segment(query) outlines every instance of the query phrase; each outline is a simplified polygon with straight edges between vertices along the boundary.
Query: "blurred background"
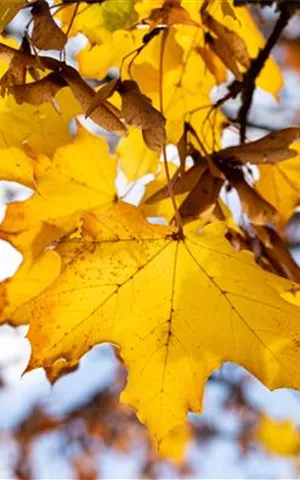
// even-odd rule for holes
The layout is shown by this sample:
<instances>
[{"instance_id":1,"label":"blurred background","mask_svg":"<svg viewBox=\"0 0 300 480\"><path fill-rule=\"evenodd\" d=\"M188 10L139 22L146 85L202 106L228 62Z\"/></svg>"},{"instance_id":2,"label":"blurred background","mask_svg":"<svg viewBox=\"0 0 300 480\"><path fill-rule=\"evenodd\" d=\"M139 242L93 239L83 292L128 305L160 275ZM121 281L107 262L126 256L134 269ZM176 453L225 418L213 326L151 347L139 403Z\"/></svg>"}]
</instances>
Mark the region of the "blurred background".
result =
<instances>
[{"instance_id":1,"label":"blurred background","mask_svg":"<svg viewBox=\"0 0 300 480\"><path fill-rule=\"evenodd\" d=\"M139 422L131 408L118 404L118 396L126 381L126 371L109 345L97 346L82 359L78 370L62 378L52 388L41 369L22 375L30 354L30 346L25 338L27 327L14 329L6 325L0 328L0 479L43 479L154 478L300 478L300 393L286 388L271 392L242 368L227 363L209 379L205 393L203 415L189 414L192 434L185 461L179 465L158 458L147 436L147 431ZM284 74L285 84L278 104L271 96L261 91L256 91L249 119L248 138L257 138L273 130L300 124L300 18L295 15L274 51L274 55ZM22 260L21 255L6 242L0 241L0 268L1 281L14 274ZM0 182L1 217L5 214L5 204L12 201L23 200L32 194L31 190L10 182ZM287 225L286 233L293 256L300 264L300 212L296 212ZM262 32L268 36L276 19L276 13L269 6L262 9L253 8L253 14ZM22 11L6 29L6 35L19 38L22 27L26 22L26 14ZM68 60L75 64L74 55L85 42L80 36L68 43ZM131 191L128 201L137 202L147 180L138 183ZM225 113L233 119L238 107L238 101L226 103ZM239 216L239 204L233 195L226 199L230 208ZM235 133L224 131L224 146L236 142ZM120 173L118 187L121 194L129 188L126 178ZM223 94L221 85L211 94L216 98Z\"/></svg>"}]
</instances>

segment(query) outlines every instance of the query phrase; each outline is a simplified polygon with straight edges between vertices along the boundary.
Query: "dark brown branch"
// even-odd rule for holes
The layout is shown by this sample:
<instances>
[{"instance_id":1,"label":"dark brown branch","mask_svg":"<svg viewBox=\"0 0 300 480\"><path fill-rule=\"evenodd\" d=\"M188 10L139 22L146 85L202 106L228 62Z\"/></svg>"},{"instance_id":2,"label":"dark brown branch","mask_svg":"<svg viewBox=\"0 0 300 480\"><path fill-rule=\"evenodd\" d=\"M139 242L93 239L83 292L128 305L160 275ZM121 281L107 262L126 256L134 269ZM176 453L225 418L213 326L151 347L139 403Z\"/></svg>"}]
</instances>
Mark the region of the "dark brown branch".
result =
<instances>
[{"instance_id":1,"label":"dark brown branch","mask_svg":"<svg viewBox=\"0 0 300 480\"><path fill-rule=\"evenodd\" d=\"M240 124L240 142L244 144L246 137L246 128L248 115L252 102L256 84L256 80L263 68L273 48L277 42L282 32L287 25L291 16L291 10L282 6L281 9L280 15L269 38L268 39L264 48L259 53L256 59L253 60L249 69L245 74L242 84L242 104L238 113L238 120Z\"/></svg>"}]
</instances>

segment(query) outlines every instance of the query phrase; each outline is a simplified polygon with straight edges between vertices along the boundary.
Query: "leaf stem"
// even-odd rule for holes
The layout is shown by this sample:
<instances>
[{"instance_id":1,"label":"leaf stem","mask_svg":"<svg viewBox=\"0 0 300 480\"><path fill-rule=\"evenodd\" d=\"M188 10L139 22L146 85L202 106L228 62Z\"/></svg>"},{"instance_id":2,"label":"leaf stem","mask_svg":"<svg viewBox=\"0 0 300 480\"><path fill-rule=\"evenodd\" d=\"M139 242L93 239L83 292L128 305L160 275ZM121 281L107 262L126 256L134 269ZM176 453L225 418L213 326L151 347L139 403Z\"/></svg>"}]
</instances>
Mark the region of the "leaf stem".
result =
<instances>
[{"instance_id":1,"label":"leaf stem","mask_svg":"<svg viewBox=\"0 0 300 480\"><path fill-rule=\"evenodd\" d=\"M164 141L162 152L163 156L164 165L169 193L171 198L172 204L174 211L175 220L178 231L179 237L183 237L183 227L182 222L176 202L173 186L169 170L166 148L166 141ZM164 113L163 110L164 110L163 103L163 61L165 46L168 34L168 29L163 31L162 38L160 54L159 65L159 92L160 110L163 116Z\"/></svg>"}]
</instances>

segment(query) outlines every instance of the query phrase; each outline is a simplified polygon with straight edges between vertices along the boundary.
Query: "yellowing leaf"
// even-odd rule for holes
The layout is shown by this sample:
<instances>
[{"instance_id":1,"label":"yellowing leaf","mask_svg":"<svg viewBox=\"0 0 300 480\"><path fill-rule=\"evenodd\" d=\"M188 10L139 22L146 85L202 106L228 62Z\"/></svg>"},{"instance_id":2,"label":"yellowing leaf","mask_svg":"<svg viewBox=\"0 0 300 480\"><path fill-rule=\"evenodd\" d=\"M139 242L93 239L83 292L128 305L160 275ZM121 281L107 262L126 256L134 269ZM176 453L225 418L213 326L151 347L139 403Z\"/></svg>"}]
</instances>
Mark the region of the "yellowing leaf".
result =
<instances>
[{"instance_id":1,"label":"yellowing leaf","mask_svg":"<svg viewBox=\"0 0 300 480\"><path fill-rule=\"evenodd\" d=\"M291 216L295 208L300 202L300 155L275 165L260 165L260 178L256 185L258 191L263 194L266 199L276 208L280 215L280 219L281 223L285 223ZM300 146L298 142L291 147L299 152Z\"/></svg>"},{"instance_id":2,"label":"yellowing leaf","mask_svg":"<svg viewBox=\"0 0 300 480\"><path fill-rule=\"evenodd\" d=\"M78 219L83 211L88 211L92 209L105 209L110 207L114 201L115 194L116 160L108 154L108 146L105 140L88 133L81 128L77 137L72 144L67 145L57 150L52 160L42 155L38 155L35 162L34 176L36 193L25 202L16 202L9 205L5 219L1 226L2 238L9 240L23 252L34 248L34 256L38 255L43 248L67 231L72 231L77 225Z\"/></svg>"},{"instance_id":3,"label":"yellowing leaf","mask_svg":"<svg viewBox=\"0 0 300 480\"><path fill-rule=\"evenodd\" d=\"M0 156L1 160L0 167L0 180L4 180L17 182L22 184L33 189L34 185L34 162L25 152L20 149L12 147L14 148L0 148Z\"/></svg>"},{"instance_id":4,"label":"yellowing leaf","mask_svg":"<svg viewBox=\"0 0 300 480\"><path fill-rule=\"evenodd\" d=\"M288 456L295 455L299 452L300 444L300 434L292 420L288 419L281 421L275 420L265 415L263 415L259 422L258 426L255 429L255 438L260 441L267 451L274 454Z\"/></svg>"},{"instance_id":5,"label":"yellowing leaf","mask_svg":"<svg viewBox=\"0 0 300 480\"><path fill-rule=\"evenodd\" d=\"M124 29L128 28L134 23L137 18L137 15L134 9L134 0L107 0L101 4L87 5L83 4L79 7L78 12L72 23L71 34L73 35L79 32L84 33L93 44L99 44L103 43L104 39L109 37L110 32L120 29ZM64 25L68 28L74 12L74 4L69 7L64 9L60 16Z\"/></svg>"},{"instance_id":6,"label":"yellowing leaf","mask_svg":"<svg viewBox=\"0 0 300 480\"><path fill-rule=\"evenodd\" d=\"M151 15L143 21L148 24L153 28L159 25L164 25L169 27L177 24L181 24L193 26L200 27L200 24L192 19L187 11L181 5L180 0L165 0L161 8L157 8L152 10Z\"/></svg>"},{"instance_id":7,"label":"yellowing leaf","mask_svg":"<svg viewBox=\"0 0 300 480\"><path fill-rule=\"evenodd\" d=\"M69 89L70 88L66 88L57 94L56 100L61 113L57 113L52 104L48 103L39 106L29 105L17 105L12 96L0 100L0 147L20 147L21 143L26 142L33 148L38 151L51 156L57 148L71 141L71 136L69 128L70 120L80 112L80 108Z\"/></svg>"},{"instance_id":8,"label":"yellowing leaf","mask_svg":"<svg viewBox=\"0 0 300 480\"><path fill-rule=\"evenodd\" d=\"M180 25L170 29L166 39L163 57L163 113L167 120L167 140L172 143L177 143L183 132L183 124L189 111L200 109L192 116L191 121L202 141L205 139L205 145L210 152L217 147L220 136L220 125L224 118L218 111L211 121L203 123L207 116L211 104L210 93L215 84L214 76L209 71L204 60L199 53L204 46L203 32L187 25ZM131 33L119 30L102 40L98 45L84 49L78 56L80 72L85 76L102 79L112 65L119 67L124 57L142 44L142 36L139 30ZM142 93L151 99L155 108L160 110L160 54L162 43L162 34L151 40L140 53L132 65L131 70L132 79L137 82ZM126 77L130 58L125 61L122 70L122 75ZM214 135L211 128L212 122L214 126Z\"/></svg>"},{"instance_id":9,"label":"yellowing leaf","mask_svg":"<svg viewBox=\"0 0 300 480\"><path fill-rule=\"evenodd\" d=\"M208 376L225 361L233 361L248 369L270 388L285 387L299 388L300 381L299 354L299 308L286 302L280 297L279 292L291 286L289 282L267 273L258 267L249 253L235 251L223 237L223 225L218 223L211 224L200 237L188 230L183 239L167 227L148 225L135 207L120 203L107 213L100 216L86 214L81 237L62 240L57 249L62 259L63 267L59 278L37 298L19 308L14 318L30 321L29 337L33 350L29 368L44 366L53 380L63 371L74 368L83 354L98 343L108 341L120 347L120 353L129 371L128 382L121 398L136 409L140 420L147 424L158 446L164 451L170 432L185 423L188 410L197 411L201 409L203 389Z\"/></svg>"},{"instance_id":10,"label":"yellowing leaf","mask_svg":"<svg viewBox=\"0 0 300 480\"><path fill-rule=\"evenodd\" d=\"M134 8L135 0L120 1L112 0L108 0L103 3L102 8L102 16L103 22L102 24L107 30L112 31L119 29L122 29L130 27L133 24L137 17L136 13Z\"/></svg>"},{"instance_id":11,"label":"yellowing leaf","mask_svg":"<svg viewBox=\"0 0 300 480\"><path fill-rule=\"evenodd\" d=\"M120 67L124 56L128 54L141 44L142 35L140 31L134 32L129 32L125 30L116 30L115 32L109 33L108 38L100 44L90 44L78 53L77 58L80 72L85 76L89 78L103 79L111 67Z\"/></svg>"},{"instance_id":12,"label":"yellowing leaf","mask_svg":"<svg viewBox=\"0 0 300 480\"><path fill-rule=\"evenodd\" d=\"M56 99L57 109L49 102L39 106L29 105L18 105L12 96L0 98L0 147L19 147L24 142L28 143L31 147L40 152L51 156L57 148L71 141L71 136L69 126L71 119L77 116L81 111L69 88L65 88L57 94ZM0 77L7 71L9 63L16 51L12 50L10 54L3 54L3 58L0 57ZM6 44L15 46L14 42L7 40Z\"/></svg>"},{"instance_id":13,"label":"yellowing leaf","mask_svg":"<svg viewBox=\"0 0 300 480\"><path fill-rule=\"evenodd\" d=\"M162 217L168 222L170 222L174 215L174 210L171 199L169 196L161 201L153 203L148 203L148 199L149 199L164 188L167 188L167 182L166 178L165 169L163 165L159 165L158 171L153 181L146 185L145 194L142 200L141 209L146 217ZM171 178L176 173L177 167L173 163L169 163L169 171ZM181 198L180 196L176 198L178 205Z\"/></svg>"},{"instance_id":14,"label":"yellowing leaf","mask_svg":"<svg viewBox=\"0 0 300 480\"><path fill-rule=\"evenodd\" d=\"M26 259L13 277L0 284L0 296L1 300L0 307L0 322L6 322L13 323L12 319L14 312L19 305L29 300L39 294L50 284L54 281L59 274L61 264L59 255L54 250L48 250L40 255L37 259Z\"/></svg>"},{"instance_id":15,"label":"yellowing leaf","mask_svg":"<svg viewBox=\"0 0 300 480\"><path fill-rule=\"evenodd\" d=\"M155 173L158 166L159 154L148 148L144 143L141 131L133 128L129 131L128 137L121 138L118 144L116 152L122 169L125 174L128 181L136 180L149 173Z\"/></svg>"},{"instance_id":16,"label":"yellowing leaf","mask_svg":"<svg viewBox=\"0 0 300 480\"><path fill-rule=\"evenodd\" d=\"M234 8L236 19L229 16L224 17L222 9L222 2L216 1L211 4L209 11L212 16L221 23L237 33L246 43L250 58L255 58L260 50L265 45L265 40L259 30L251 16L249 10L245 7ZM282 76L279 68L271 56L267 61L257 81L257 85L261 88L271 93L272 93L276 98L283 84ZM230 5L234 5L232 1L229 1ZM270 78L272 78L272 82L270 82Z\"/></svg>"}]
</instances>

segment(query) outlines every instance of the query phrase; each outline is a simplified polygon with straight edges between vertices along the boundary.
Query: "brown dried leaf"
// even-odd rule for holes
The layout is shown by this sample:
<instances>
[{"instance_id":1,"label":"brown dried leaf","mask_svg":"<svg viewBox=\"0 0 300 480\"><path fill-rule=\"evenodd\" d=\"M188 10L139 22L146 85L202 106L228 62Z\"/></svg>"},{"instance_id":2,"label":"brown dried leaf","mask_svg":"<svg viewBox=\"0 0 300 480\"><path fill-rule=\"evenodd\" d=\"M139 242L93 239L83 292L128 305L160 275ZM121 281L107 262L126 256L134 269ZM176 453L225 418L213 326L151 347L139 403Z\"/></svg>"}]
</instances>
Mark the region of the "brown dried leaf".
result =
<instances>
[{"instance_id":1,"label":"brown dried leaf","mask_svg":"<svg viewBox=\"0 0 300 480\"><path fill-rule=\"evenodd\" d=\"M193 189L181 205L179 209L179 213L184 224L197 219L214 211L216 204L223 182L220 178L213 176L208 168L207 168Z\"/></svg>"},{"instance_id":2,"label":"brown dried leaf","mask_svg":"<svg viewBox=\"0 0 300 480\"><path fill-rule=\"evenodd\" d=\"M123 135L127 133L126 127L121 120L121 114L119 110L107 101L102 102L90 116L91 119L99 126L115 133ZM70 87L75 97L80 104L84 112L86 113L90 106L95 96L95 91L85 82L77 71L71 67L65 65L61 72Z\"/></svg>"},{"instance_id":3,"label":"brown dried leaf","mask_svg":"<svg viewBox=\"0 0 300 480\"><path fill-rule=\"evenodd\" d=\"M128 124L142 129L143 137L146 144L150 149L159 152L163 146L165 139L165 123L166 121L163 115L153 107L149 98L142 94L136 82L131 80L127 80L119 84L118 90L122 99L122 114L125 120Z\"/></svg>"},{"instance_id":4,"label":"brown dried leaf","mask_svg":"<svg viewBox=\"0 0 300 480\"><path fill-rule=\"evenodd\" d=\"M30 47L27 39L24 35L19 51L15 52L11 59L9 67L5 74L2 77L0 81L1 89L1 96L4 96L8 88L15 85L20 85L25 84L26 78L26 74L29 68L32 75L37 75L35 68L28 66L28 55L30 55ZM27 53L24 56L23 53ZM35 78L36 80L39 78Z\"/></svg>"},{"instance_id":5,"label":"brown dried leaf","mask_svg":"<svg viewBox=\"0 0 300 480\"><path fill-rule=\"evenodd\" d=\"M215 78L216 82L218 85L226 81L227 77L227 73L225 68L220 68L220 63L223 67L223 61L214 53L212 49L206 46L204 47L196 46L195 50L202 58L206 66L209 71Z\"/></svg>"},{"instance_id":6,"label":"brown dried leaf","mask_svg":"<svg viewBox=\"0 0 300 480\"><path fill-rule=\"evenodd\" d=\"M180 174L183 174L185 170L185 162L187 155L187 128L184 128L183 134L182 135L177 145L177 147L180 163Z\"/></svg>"},{"instance_id":7,"label":"brown dried leaf","mask_svg":"<svg viewBox=\"0 0 300 480\"><path fill-rule=\"evenodd\" d=\"M34 46L41 50L62 50L66 44L68 40L66 35L55 22L51 14L50 9L48 3L44 0L40 0L33 4L31 11L33 18L33 29L32 33L31 40Z\"/></svg>"},{"instance_id":8,"label":"brown dried leaf","mask_svg":"<svg viewBox=\"0 0 300 480\"><path fill-rule=\"evenodd\" d=\"M221 0L221 9L224 16L224 17L228 16L235 20L239 21L236 15L234 10L230 4L228 0Z\"/></svg>"},{"instance_id":9,"label":"brown dried leaf","mask_svg":"<svg viewBox=\"0 0 300 480\"><path fill-rule=\"evenodd\" d=\"M9 64L12 60L15 57L19 59L19 61L24 62L29 66L36 67L37 67L39 64L41 68L41 65L37 59L32 55L22 51L16 49L2 43L0 43L0 60L7 64Z\"/></svg>"},{"instance_id":10,"label":"brown dried leaf","mask_svg":"<svg viewBox=\"0 0 300 480\"><path fill-rule=\"evenodd\" d=\"M288 148L290 144L294 142L300 138L300 128L294 127L290 127L277 132L273 132L258 140L239 146L226 148L221 153L223 157L233 157L244 163L250 163L258 165L263 164L274 164L288 159L298 155L298 151L291 148Z\"/></svg>"},{"instance_id":11,"label":"brown dried leaf","mask_svg":"<svg viewBox=\"0 0 300 480\"><path fill-rule=\"evenodd\" d=\"M15 85L8 88L9 93L13 95L15 99L18 104L27 103L34 105L40 105L48 101L52 100L55 96L63 87L67 86L67 82L57 73L51 73L39 81L26 84L19 85Z\"/></svg>"},{"instance_id":12,"label":"brown dried leaf","mask_svg":"<svg viewBox=\"0 0 300 480\"><path fill-rule=\"evenodd\" d=\"M220 221L224 221L226 220L226 216L223 209L222 208L220 201L220 199L217 200L215 207L213 211L213 216L216 220Z\"/></svg>"},{"instance_id":13,"label":"brown dried leaf","mask_svg":"<svg viewBox=\"0 0 300 480\"><path fill-rule=\"evenodd\" d=\"M219 38L214 37L209 33L205 33L205 41L212 51L223 63L235 76L238 81L242 81L243 76L240 71L237 63L233 55L231 50L226 42Z\"/></svg>"},{"instance_id":14,"label":"brown dried leaf","mask_svg":"<svg viewBox=\"0 0 300 480\"><path fill-rule=\"evenodd\" d=\"M225 43L231 52L236 61L237 61L244 67L248 69L250 66L251 62L245 41L235 32L231 30L227 27L220 23L216 20L206 11L202 15L202 19L207 28L217 36L221 40Z\"/></svg>"},{"instance_id":15,"label":"brown dried leaf","mask_svg":"<svg viewBox=\"0 0 300 480\"><path fill-rule=\"evenodd\" d=\"M154 28L159 25L169 26L168 27L179 24L184 25L189 25L198 27L201 25L192 19L186 9L181 6L181 0L165 0L161 8L157 8L152 11L149 17L144 21Z\"/></svg>"},{"instance_id":16,"label":"brown dried leaf","mask_svg":"<svg viewBox=\"0 0 300 480\"><path fill-rule=\"evenodd\" d=\"M204 173L208 166L207 162L203 159L202 163L195 165L191 168L179 176L178 174L173 177L173 190L175 195L182 194L192 190L196 185L199 181L201 177ZM169 197L170 195L168 186L166 185L152 195L146 200L145 204L152 204L159 201Z\"/></svg>"},{"instance_id":17,"label":"brown dried leaf","mask_svg":"<svg viewBox=\"0 0 300 480\"><path fill-rule=\"evenodd\" d=\"M101 105L92 113L90 117L95 123L101 127L120 135L124 135L127 134L127 128L121 120L121 114L119 110L113 105L106 101Z\"/></svg>"},{"instance_id":18,"label":"brown dried leaf","mask_svg":"<svg viewBox=\"0 0 300 480\"><path fill-rule=\"evenodd\" d=\"M229 178L228 178L231 184L237 191L244 211L249 218L252 223L256 225L266 225L267 223L275 221L277 216L277 212L275 208L269 203L252 187L246 182L243 176L243 173L239 171L235 171L231 173Z\"/></svg>"},{"instance_id":19,"label":"brown dried leaf","mask_svg":"<svg viewBox=\"0 0 300 480\"><path fill-rule=\"evenodd\" d=\"M300 268L294 260L290 253L286 243L283 240L277 233L276 231L270 228L266 227L255 226L255 230L259 238L263 245L264 250L266 255L270 261L274 266L276 271L282 274L287 278L296 282L300 283Z\"/></svg>"},{"instance_id":20,"label":"brown dried leaf","mask_svg":"<svg viewBox=\"0 0 300 480\"><path fill-rule=\"evenodd\" d=\"M89 107L86 112L86 117L88 117L106 100L115 93L119 80L120 79L115 79L110 81L100 88L96 93Z\"/></svg>"},{"instance_id":21,"label":"brown dried leaf","mask_svg":"<svg viewBox=\"0 0 300 480\"><path fill-rule=\"evenodd\" d=\"M165 129L160 126L157 127L152 127L147 129L143 129L142 131L142 135L146 145L152 150L155 152L160 153L160 152L163 147L165 140Z\"/></svg>"},{"instance_id":22,"label":"brown dried leaf","mask_svg":"<svg viewBox=\"0 0 300 480\"><path fill-rule=\"evenodd\" d=\"M131 80L126 80L119 84L118 90L122 99L122 113L126 122L130 125L140 128L150 128L160 122L165 122L165 120L161 113L159 112L153 107L149 98L142 94L137 83Z\"/></svg>"}]
</instances>

